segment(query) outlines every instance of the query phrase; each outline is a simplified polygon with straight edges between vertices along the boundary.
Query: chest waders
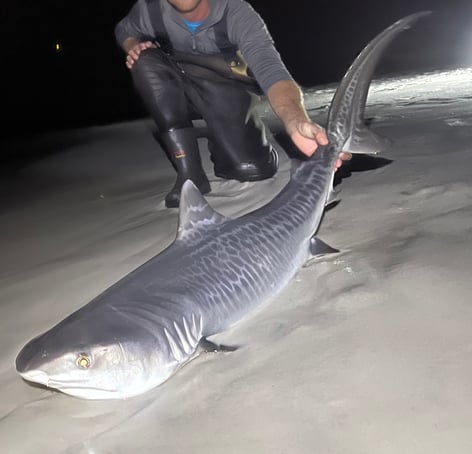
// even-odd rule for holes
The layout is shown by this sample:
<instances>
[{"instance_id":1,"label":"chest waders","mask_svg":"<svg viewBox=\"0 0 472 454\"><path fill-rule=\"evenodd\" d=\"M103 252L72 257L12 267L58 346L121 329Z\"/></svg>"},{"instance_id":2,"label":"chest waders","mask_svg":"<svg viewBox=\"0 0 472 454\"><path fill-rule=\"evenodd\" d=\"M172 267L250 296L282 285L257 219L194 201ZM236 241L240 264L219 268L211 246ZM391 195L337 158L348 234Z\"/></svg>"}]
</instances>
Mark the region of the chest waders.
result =
<instances>
[{"instance_id":1,"label":"chest waders","mask_svg":"<svg viewBox=\"0 0 472 454\"><path fill-rule=\"evenodd\" d=\"M206 56L173 52L162 19L159 0L149 0L147 5L156 30L156 39L161 47L144 50L134 65L131 72L135 88L157 127L155 136L167 155L177 173L177 178L171 191L165 196L166 207L178 207L182 184L187 179L191 179L204 195L211 191L210 184L202 166L193 119L204 118L208 132L208 146L216 177L244 181L255 181L272 177L277 169L278 158L276 153L266 141L262 123L256 121L251 110L253 93L260 93L260 89L254 79L247 75L247 68L238 56L235 48L228 40L226 29L226 13L221 21L215 25L215 41L222 55Z\"/></svg>"}]
</instances>

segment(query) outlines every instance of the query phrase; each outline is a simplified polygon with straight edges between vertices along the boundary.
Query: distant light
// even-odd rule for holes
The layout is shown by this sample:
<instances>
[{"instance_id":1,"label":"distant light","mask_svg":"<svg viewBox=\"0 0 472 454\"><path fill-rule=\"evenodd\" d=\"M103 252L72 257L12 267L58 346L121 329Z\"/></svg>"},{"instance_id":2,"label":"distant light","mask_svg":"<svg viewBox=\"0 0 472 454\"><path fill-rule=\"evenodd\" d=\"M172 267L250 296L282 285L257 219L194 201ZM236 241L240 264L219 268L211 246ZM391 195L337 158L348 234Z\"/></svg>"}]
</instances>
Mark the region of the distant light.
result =
<instances>
[{"instance_id":1,"label":"distant light","mask_svg":"<svg viewBox=\"0 0 472 454\"><path fill-rule=\"evenodd\" d=\"M55 46L55 50L56 52L60 52L62 51L62 47L60 43L56 43Z\"/></svg>"}]
</instances>

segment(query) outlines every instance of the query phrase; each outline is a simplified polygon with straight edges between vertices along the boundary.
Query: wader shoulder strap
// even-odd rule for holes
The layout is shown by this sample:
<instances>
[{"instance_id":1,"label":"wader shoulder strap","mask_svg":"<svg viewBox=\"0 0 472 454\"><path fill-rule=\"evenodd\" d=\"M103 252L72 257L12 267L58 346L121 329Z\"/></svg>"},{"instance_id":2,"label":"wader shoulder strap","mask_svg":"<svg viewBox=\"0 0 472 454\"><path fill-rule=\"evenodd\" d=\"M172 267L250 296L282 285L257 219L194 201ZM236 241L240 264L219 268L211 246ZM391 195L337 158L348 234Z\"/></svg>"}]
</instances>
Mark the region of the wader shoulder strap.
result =
<instances>
[{"instance_id":1,"label":"wader shoulder strap","mask_svg":"<svg viewBox=\"0 0 472 454\"><path fill-rule=\"evenodd\" d=\"M219 22L215 24L214 28L215 36L215 40L216 44L223 56L226 61L229 62L233 61L235 59L237 50L238 50L236 46L230 42L228 35L227 24L227 9L226 7L222 18Z\"/></svg>"},{"instance_id":2,"label":"wader shoulder strap","mask_svg":"<svg viewBox=\"0 0 472 454\"><path fill-rule=\"evenodd\" d=\"M156 40L160 47L165 53L170 54L172 51L172 44L170 40L163 20L160 2L160 0L146 0L147 5L151 22L153 27Z\"/></svg>"}]
</instances>

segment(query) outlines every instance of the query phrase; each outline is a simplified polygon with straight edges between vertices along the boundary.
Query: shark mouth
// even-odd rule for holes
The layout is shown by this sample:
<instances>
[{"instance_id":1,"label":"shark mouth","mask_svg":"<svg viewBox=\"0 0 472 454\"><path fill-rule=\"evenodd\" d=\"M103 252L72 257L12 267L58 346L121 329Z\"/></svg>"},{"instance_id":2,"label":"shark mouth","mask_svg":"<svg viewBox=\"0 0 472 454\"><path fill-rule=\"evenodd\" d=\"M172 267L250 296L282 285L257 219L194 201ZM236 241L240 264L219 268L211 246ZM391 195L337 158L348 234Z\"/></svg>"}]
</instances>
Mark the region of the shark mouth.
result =
<instances>
[{"instance_id":1,"label":"shark mouth","mask_svg":"<svg viewBox=\"0 0 472 454\"><path fill-rule=\"evenodd\" d=\"M24 379L28 381L49 387L49 378L48 374L40 370L30 370L32 371L24 372L20 373L20 376Z\"/></svg>"},{"instance_id":2,"label":"shark mouth","mask_svg":"<svg viewBox=\"0 0 472 454\"><path fill-rule=\"evenodd\" d=\"M94 387L88 385L81 385L80 383L68 382L58 380L54 380L49 377L47 373L40 370L33 370L19 374L20 376L27 381L53 389L76 397L90 399L102 400L119 398L120 390Z\"/></svg>"}]
</instances>

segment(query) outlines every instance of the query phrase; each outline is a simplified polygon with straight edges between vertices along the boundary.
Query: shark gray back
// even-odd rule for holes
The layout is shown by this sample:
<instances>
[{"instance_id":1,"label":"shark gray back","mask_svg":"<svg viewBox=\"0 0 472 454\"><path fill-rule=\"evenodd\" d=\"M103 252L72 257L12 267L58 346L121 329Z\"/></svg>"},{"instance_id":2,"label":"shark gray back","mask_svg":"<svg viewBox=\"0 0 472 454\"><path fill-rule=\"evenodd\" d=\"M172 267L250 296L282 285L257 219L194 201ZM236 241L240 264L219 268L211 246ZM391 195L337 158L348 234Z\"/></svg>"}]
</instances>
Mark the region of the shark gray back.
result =
<instances>
[{"instance_id":1,"label":"shark gray back","mask_svg":"<svg viewBox=\"0 0 472 454\"><path fill-rule=\"evenodd\" d=\"M182 188L179 227L175 241L165 250L135 270L45 333L28 342L16 358L16 369L23 378L80 398L91 399L125 398L146 392L165 381L182 366L206 349L217 349L205 339L222 331L241 320L281 291L310 257L334 251L315 236L330 194L336 158L347 144L360 143L364 132L362 115L372 72L384 48L397 34L426 13L419 13L396 22L371 42L355 61L339 86L330 110L328 132L330 143L296 166L288 183L276 197L264 206L239 218L229 219L214 211L192 183L188 180Z\"/></svg>"}]
</instances>

